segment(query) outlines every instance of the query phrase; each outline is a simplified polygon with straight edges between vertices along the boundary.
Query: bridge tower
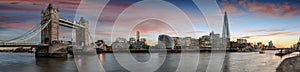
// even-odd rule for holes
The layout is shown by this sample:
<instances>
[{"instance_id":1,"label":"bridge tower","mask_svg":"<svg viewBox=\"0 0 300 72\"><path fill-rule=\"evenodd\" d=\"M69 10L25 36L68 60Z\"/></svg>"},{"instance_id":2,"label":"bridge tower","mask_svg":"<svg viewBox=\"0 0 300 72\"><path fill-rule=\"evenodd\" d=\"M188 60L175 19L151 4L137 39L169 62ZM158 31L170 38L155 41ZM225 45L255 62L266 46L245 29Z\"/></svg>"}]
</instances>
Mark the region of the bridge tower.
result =
<instances>
[{"instance_id":1,"label":"bridge tower","mask_svg":"<svg viewBox=\"0 0 300 72\"><path fill-rule=\"evenodd\" d=\"M49 4L46 10L42 10L41 23L42 24L46 23L47 21L51 19L51 22L47 25L49 26L44 27L46 28L42 30L41 33L41 44L48 44L53 41L55 40L59 40L59 30L58 32L59 28L59 10L57 8L53 8L52 5L53 4Z\"/></svg>"},{"instance_id":2,"label":"bridge tower","mask_svg":"<svg viewBox=\"0 0 300 72\"><path fill-rule=\"evenodd\" d=\"M46 10L42 10L41 15L42 13L41 20L41 26L45 26L45 27L41 32L41 46L40 44L36 51L36 55L37 57L41 56L52 57L65 57L67 56L67 52L64 47L68 45L70 45L74 43L69 44L65 42L59 40L59 26L64 26L76 30L76 40L75 44L78 46L86 46L90 43L88 43L89 38L88 35L89 35L88 30L88 21L86 20L82 17L80 18L79 22L73 22L59 17L59 11L57 8L53 8L52 5L53 4L49 4ZM47 26L46 26L42 24L48 23Z\"/></svg>"},{"instance_id":3,"label":"bridge tower","mask_svg":"<svg viewBox=\"0 0 300 72\"><path fill-rule=\"evenodd\" d=\"M59 41L59 12L58 8L53 8L52 4L49 4L46 10L42 10L41 15L41 26L50 20L51 20L47 26L41 31L41 44L44 44L44 46L39 46L36 50L35 56L38 57L67 57L67 52L64 50L57 50L61 45L61 43Z\"/></svg>"},{"instance_id":4,"label":"bridge tower","mask_svg":"<svg viewBox=\"0 0 300 72\"><path fill-rule=\"evenodd\" d=\"M83 29L82 27L76 28L76 45L81 46L85 46L89 44L88 42L89 38L88 36L88 32L89 28L88 30L89 24L88 26L88 21L86 20L82 17L81 17L78 23L83 26L85 27Z\"/></svg>"}]
</instances>

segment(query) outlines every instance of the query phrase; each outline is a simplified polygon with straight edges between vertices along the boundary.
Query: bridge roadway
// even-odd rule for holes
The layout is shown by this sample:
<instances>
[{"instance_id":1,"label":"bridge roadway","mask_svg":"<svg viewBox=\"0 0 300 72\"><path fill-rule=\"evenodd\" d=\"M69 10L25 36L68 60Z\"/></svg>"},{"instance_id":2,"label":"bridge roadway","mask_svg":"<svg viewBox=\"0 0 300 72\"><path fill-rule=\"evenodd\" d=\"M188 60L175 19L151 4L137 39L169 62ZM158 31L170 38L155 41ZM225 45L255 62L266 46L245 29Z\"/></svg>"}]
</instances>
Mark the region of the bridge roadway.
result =
<instances>
[{"instance_id":1,"label":"bridge roadway","mask_svg":"<svg viewBox=\"0 0 300 72\"><path fill-rule=\"evenodd\" d=\"M61 18L59 18L59 22L61 22L59 24L65 27L71 28L75 28L73 27L77 28L76 27L86 28L84 26L79 24L75 22L73 22L67 19Z\"/></svg>"},{"instance_id":2,"label":"bridge roadway","mask_svg":"<svg viewBox=\"0 0 300 72\"><path fill-rule=\"evenodd\" d=\"M48 46L48 44L42 44L28 43L21 43L19 44L0 44L0 47L33 47L44 46Z\"/></svg>"}]
</instances>

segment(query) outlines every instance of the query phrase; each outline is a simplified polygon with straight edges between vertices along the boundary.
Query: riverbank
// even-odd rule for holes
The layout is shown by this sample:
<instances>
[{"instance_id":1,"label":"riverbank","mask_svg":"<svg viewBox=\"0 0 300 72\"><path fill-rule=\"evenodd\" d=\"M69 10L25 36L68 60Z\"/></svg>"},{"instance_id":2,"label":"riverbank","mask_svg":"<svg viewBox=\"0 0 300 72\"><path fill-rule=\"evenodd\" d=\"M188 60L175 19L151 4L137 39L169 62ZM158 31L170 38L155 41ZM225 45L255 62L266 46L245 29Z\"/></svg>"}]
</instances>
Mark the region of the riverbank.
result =
<instances>
[{"instance_id":1,"label":"riverbank","mask_svg":"<svg viewBox=\"0 0 300 72\"><path fill-rule=\"evenodd\" d=\"M284 59L277 68L276 71L277 72L299 72L300 70L300 56L294 56L296 57L292 57Z\"/></svg>"},{"instance_id":2,"label":"riverbank","mask_svg":"<svg viewBox=\"0 0 300 72\"><path fill-rule=\"evenodd\" d=\"M209 52L213 51L222 52L237 52L237 50L223 50L219 49L219 50L217 49L213 50L209 48L210 49L206 49L202 48L204 49L149 49L151 50L145 49L130 49L132 50L127 49L111 50L101 50L97 49L97 51L96 49L97 53L123 53L127 52L136 53L150 53L148 52L157 53L165 52L174 53L189 52Z\"/></svg>"}]
</instances>

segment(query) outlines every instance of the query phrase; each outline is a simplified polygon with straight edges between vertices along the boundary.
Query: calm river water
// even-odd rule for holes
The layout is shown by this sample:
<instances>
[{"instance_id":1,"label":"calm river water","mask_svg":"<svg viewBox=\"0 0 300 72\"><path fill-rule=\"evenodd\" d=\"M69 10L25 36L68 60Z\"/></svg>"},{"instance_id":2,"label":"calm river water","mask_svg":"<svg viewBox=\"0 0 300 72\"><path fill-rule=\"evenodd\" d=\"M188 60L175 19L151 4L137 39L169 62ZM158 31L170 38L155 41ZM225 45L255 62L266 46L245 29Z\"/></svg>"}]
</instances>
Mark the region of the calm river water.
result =
<instances>
[{"instance_id":1,"label":"calm river water","mask_svg":"<svg viewBox=\"0 0 300 72\"><path fill-rule=\"evenodd\" d=\"M66 59L52 58L35 58L34 54L28 53L1 53L0 51L0 72L78 72L74 57L70 56ZM281 61L288 57L295 56L299 54L298 52L293 53L289 55L281 57L277 56L274 55L276 51L265 51L267 52L263 54L259 54L258 52L235 52L227 53L227 54L224 67L224 72L274 72ZM112 53L105 53L103 54L98 54L99 59L105 70L105 71L110 72L125 72L129 71L127 70L119 64ZM156 72L172 72L176 71L178 64L180 60L180 53L170 53L166 55L165 61L162 65ZM205 72L209 62L210 56L210 52L201 52L200 55L197 71L200 72ZM147 53L133 53L133 55L137 60L138 61L143 62L147 61L150 57L157 58L163 57L158 53L151 56ZM191 56L184 57L188 59L192 59L196 56L193 55L199 55L196 53L187 53ZM93 61L88 59L84 61ZM96 62L95 65L97 64Z\"/></svg>"}]
</instances>

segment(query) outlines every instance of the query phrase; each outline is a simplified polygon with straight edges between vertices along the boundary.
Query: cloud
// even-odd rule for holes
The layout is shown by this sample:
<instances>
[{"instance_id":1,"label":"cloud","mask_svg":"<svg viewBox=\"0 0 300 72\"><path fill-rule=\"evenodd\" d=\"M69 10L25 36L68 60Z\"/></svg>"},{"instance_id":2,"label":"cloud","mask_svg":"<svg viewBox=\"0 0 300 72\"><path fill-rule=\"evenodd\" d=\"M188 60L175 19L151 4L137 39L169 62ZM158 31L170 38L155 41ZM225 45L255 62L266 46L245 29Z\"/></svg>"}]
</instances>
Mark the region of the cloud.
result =
<instances>
[{"instance_id":1,"label":"cloud","mask_svg":"<svg viewBox=\"0 0 300 72\"><path fill-rule=\"evenodd\" d=\"M2 15L0 15L0 19L3 18L9 18L14 17L14 15L4 14Z\"/></svg>"},{"instance_id":2,"label":"cloud","mask_svg":"<svg viewBox=\"0 0 300 72\"><path fill-rule=\"evenodd\" d=\"M235 36L232 38L255 38L268 37L278 36L285 35L293 36L294 35L299 35L300 33L298 32L273 32L275 33L261 34L254 35L246 36Z\"/></svg>"},{"instance_id":3,"label":"cloud","mask_svg":"<svg viewBox=\"0 0 300 72\"><path fill-rule=\"evenodd\" d=\"M166 24L165 23L158 20L147 20L138 24L132 29L131 33L136 33L134 32L138 31L142 34L146 34L161 33L165 33L173 30ZM111 35L112 23L111 25L109 24L100 24L102 25L97 25L97 28L99 28L96 32L96 34L109 36ZM118 28L120 29L115 29L114 31L115 33L113 34L115 34L119 35L117 34L127 32L130 30L125 30ZM107 28L105 29L100 29L102 28Z\"/></svg>"},{"instance_id":4,"label":"cloud","mask_svg":"<svg viewBox=\"0 0 300 72\"><path fill-rule=\"evenodd\" d=\"M280 27L282 28L276 28L272 27L261 29L253 29L247 30L244 32L276 32L285 31L293 29L297 29L300 28L300 24L299 26L285 27L286 28Z\"/></svg>"},{"instance_id":5,"label":"cloud","mask_svg":"<svg viewBox=\"0 0 300 72\"><path fill-rule=\"evenodd\" d=\"M186 31L188 32L183 32L183 34L187 34L191 35L191 34L204 33L204 31ZM176 35L176 32L172 31L173 32L169 32L166 34Z\"/></svg>"},{"instance_id":6,"label":"cloud","mask_svg":"<svg viewBox=\"0 0 300 72\"><path fill-rule=\"evenodd\" d=\"M20 28L25 29L30 29L34 27L36 25L34 23L28 22L0 22L0 28L12 28L16 29Z\"/></svg>"},{"instance_id":7,"label":"cloud","mask_svg":"<svg viewBox=\"0 0 300 72\"><path fill-rule=\"evenodd\" d=\"M0 7L1 10L4 11L16 11L29 12L38 12L42 10L38 8L32 8L32 6L27 6L17 5L19 6L15 5L3 4L1 4Z\"/></svg>"},{"instance_id":8,"label":"cloud","mask_svg":"<svg viewBox=\"0 0 300 72\"><path fill-rule=\"evenodd\" d=\"M245 7L251 12L255 12L261 14L273 16L291 16L299 12L299 10L298 9L287 4L282 5L278 5L276 6L275 4L269 3L263 3L265 4L261 3L253 2L254 3L250 3Z\"/></svg>"},{"instance_id":9,"label":"cloud","mask_svg":"<svg viewBox=\"0 0 300 72\"><path fill-rule=\"evenodd\" d=\"M50 3L57 5L61 7L78 8L77 7L77 5L79 5L81 0L55 0L51 1L43 0L1 0L0 2L4 3L15 4L21 4L36 5L48 5Z\"/></svg>"},{"instance_id":10,"label":"cloud","mask_svg":"<svg viewBox=\"0 0 300 72\"><path fill-rule=\"evenodd\" d=\"M73 1L65 0L48 1L46 0L1 0L0 3L1 3L0 8L1 10L6 11L13 11L30 12L39 12L44 9L45 9L45 8L49 3L53 3L51 4L55 5L55 8L59 8L61 11L66 12L75 12L80 2L80 0L71 0Z\"/></svg>"},{"instance_id":11,"label":"cloud","mask_svg":"<svg viewBox=\"0 0 300 72\"><path fill-rule=\"evenodd\" d=\"M275 29L267 28L265 29L255 29L245 31L247 32L272 32L281 31L285 31L287 29Z\"/></svg>"},{"instance_id":12,"label":"cloud","mask_svg":"<svg viewBox=\"0 0 300 72\"><path fill-rule=\"evenodd\" d=\"M125 9L133 3L120 3L122 2L118 3L110 3L112 2L109 3L105 6L101 15L100 16L99 20L113 23L117 18L122 11L123 13L124 8Z\"/></svg>"},{"instance_id":13,"label":"cloud","mask_svg":"<svg viewBox=\"0 0 300 72\"><path fill-rule=\"evenodd\" d=\"M238 7L233 4L225 3L220 3L221 7L222 7L222 11L225 12L225 11L229 13L231 14L229 15L240 15L244 14L244 11L240 10L239 9ZM223 14L222 13L222 15L223 15Z\"/></svg>"},{"instance_id":14,"label":"cloud","mask_svg":"<svg viewBox=\"0 0 300 72\"><path fill-rule=\"evenodd\" d=\"M169 16L167 15L174 15L179 17L173 17L172 16L172 20L176 21L179 24L170 24L168 25L181 26L186 24L181 22L182 18L175 14L177 14L177 13L171 10L168 9L170 8L158 8L154 10L158 13L153 14L155 13L151 12L151 13L149 12L153 10L145 11L145 8L149 7L152 5L148 5L144 8L139 6L134 6L129 12L128 10L128 14L123 16L122 21L121 20L119 21L123 23L120 23L118 27L122 27L126 28L127 27L126 25L133 23L136 21L141 20L139 19L140 17L138 16L146 16L156 18L171 17ZM98 34L108 35L110 34L104 31L106 31L110 32L112 27L112 26L117 18L123 11L126 8L132 4L127 2L123 2L125 3L109 3L104 9L99 19L102 24L101 25L97 25L97 28L105 28L98 31L99 32ZM151 34L156 33L158 34L171 32L173 30L166 24L164 24L164 23L157 20L149 20L151 21L147 21L143 22L136 26L132 32L134 32L137 30L138 30L143 34ZM204 18L203 20L202 17L195 16L191 16L192 21L197 22L204 22ZM122 29L118 28L117 31L122 31ZM185 30L191 30L193 28L189 28ZM153 8L148 8L151 9ZM187 32L189 31L185 31Z\"/></svg>"},{"instance_id":15,"label":"cloud","mask_svg":"<svg viewBox=\"0 0 300 72\"><path fill-rule=\"evenodd\" d=\"M240 14L244 14L246 12L244 11L254 12L252 13L263 15L277 17L285 17L292 16L300 12L300 10L296 8L298 7L292 6L290 5L286 3L287 4L282 4L268 3L264 3L252 2L244 0L239 0L241 1L231 1L233 2L226 1L222 1L220 4L222 7L223 12L225 10L230 12L228 13L236 14L236 15ZM242 9L243 8L245 9Z\"/></svg>"},{"instance_id":16,"label":"cloud","mask_svg":"<svg viewBox=\"0 0 300 72\"><path fill-rule=\"evenodd\" d=\"M107 31L96 31L96 35L109 36L111 35L111 32Z\"/></svg>"},{"instance_id":17,"label":"cloud","mask_svg":"<svg viewBox=\"0 0 300 72\"><path fill-rule=\"evenodd\" d=\"M133 32L140 31L142 35L143 34L147 34L155 32L163 32L172 31L172 29L165 23L158 20L147 20L143 22L142 22L136 26L133 30Z\"/></svg>"}]
</instances>

